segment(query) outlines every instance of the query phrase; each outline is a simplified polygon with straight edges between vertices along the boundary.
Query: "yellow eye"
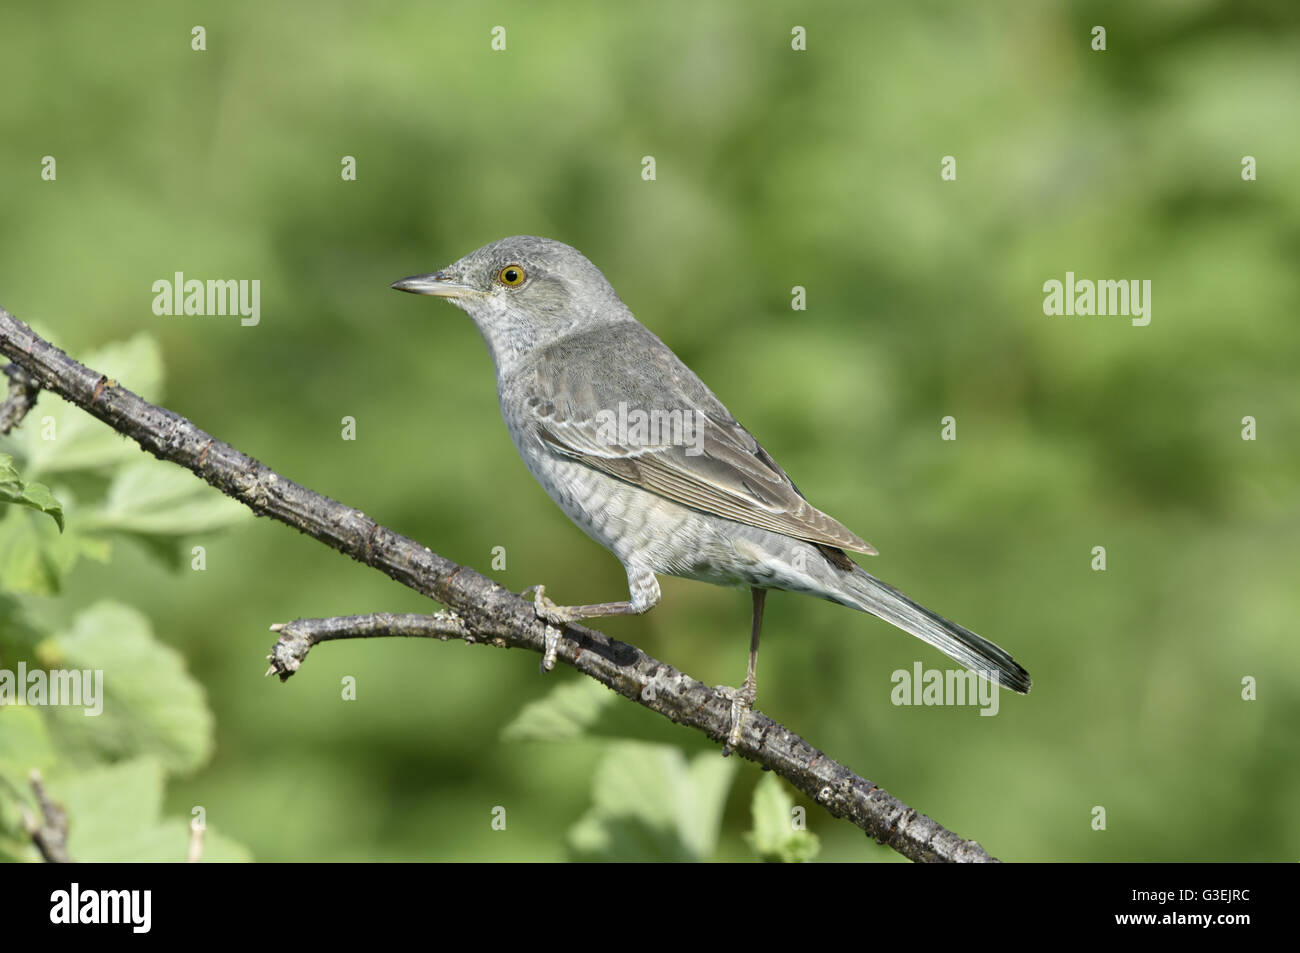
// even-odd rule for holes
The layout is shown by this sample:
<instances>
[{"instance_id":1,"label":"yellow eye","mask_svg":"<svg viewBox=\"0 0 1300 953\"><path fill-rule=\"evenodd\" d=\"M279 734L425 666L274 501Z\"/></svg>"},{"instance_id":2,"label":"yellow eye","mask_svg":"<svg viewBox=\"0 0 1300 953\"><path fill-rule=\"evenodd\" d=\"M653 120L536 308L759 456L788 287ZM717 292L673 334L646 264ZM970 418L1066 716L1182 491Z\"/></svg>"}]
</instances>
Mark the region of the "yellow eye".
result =
<instances>
[{"instance_id":1,"label":"yellow eye","mask_svg":"<svg viewBox=\"0 0 1300 953\"><path fill-rule=\"evenodd\" d=\"M510 287L516 287L523 283L526 277L524 269L520 265L514 264L503 267L498 275L498 280L503 284Z\"/></svg>"}]
</instances>

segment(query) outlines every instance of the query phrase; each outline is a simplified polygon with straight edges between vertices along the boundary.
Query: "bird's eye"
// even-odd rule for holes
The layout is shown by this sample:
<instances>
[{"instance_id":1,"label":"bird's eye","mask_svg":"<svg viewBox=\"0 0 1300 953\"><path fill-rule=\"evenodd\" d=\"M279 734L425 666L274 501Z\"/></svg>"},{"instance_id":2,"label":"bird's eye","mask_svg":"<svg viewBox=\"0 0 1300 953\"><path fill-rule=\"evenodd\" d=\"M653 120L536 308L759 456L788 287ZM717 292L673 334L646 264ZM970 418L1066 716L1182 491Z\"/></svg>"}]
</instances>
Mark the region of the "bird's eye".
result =
<instances>
[{"instance_id":1,"label":"bird's eye","mask_svg":"<svg viewBox=\"0 0 1300 953\"><path fill-rule=\"evenodd\" d=\"M516 287L523 283L525 279L525 272L521 265L514 264L505 266L499 273L498 280L503 284L510 287Z\"/></svg>"}]
</instances>

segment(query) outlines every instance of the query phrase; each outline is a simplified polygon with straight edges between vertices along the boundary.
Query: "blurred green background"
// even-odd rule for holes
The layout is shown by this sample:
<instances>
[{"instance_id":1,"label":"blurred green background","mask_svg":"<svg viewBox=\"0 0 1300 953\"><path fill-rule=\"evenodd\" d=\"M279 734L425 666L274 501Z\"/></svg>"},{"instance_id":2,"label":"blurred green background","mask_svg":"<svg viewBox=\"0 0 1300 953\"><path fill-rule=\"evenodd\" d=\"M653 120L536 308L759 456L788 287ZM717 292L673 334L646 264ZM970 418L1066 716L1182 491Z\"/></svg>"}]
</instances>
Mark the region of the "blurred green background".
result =
<instances>
[{"instance_id":1,"label":"blurred green background","mask_svg":"<svg viewBox=\"0 0 1300 953\"><path fill-rule=\"evenodd\" d=\"M599 265L634 312L703 377L812 499L880 549L870 571L1009 649L1035 678L1031 696L1002 695L999 713L891 705L892 671L950 667L944 657L879 621L804 597L776 593L768 604L758 706L839 760L1005 860L1294 860L1300 848L1297 448L1300 268L1300 9L1287 3L731 3L570 3L185 4L11 3L0 14L6 92L0 105L0 304L76 357L145 331L160 341L167 406L276 469L517 590L542 581L561 603L622 598L621 565L572 526L524 470L499 419L490 360L469 320L447 304L390 292L393 279L435 269L500 236L537 233L573 244ZM211 760L168 780L165 812L188 816L193 805L257 859L563 859L568 829L587 811L606 741L502 741L519 709L579 676L564 668L540 678L535 655L450 643L386 640L324 645L285 686L262 676L271 623L301 616L427 610L426 600L278 524L252 519L184 542L207 547L207 571L174 570L129 540L114 545L110 562L78 561L57 597L21 596L25 611L56 628L107 597L136 607L202 686L215 719ZM598 626L711 684L737 684L745 671L749 595L665 578L663 602L649 615ZM179 271L190 277L261 279L261 322L153 315L151 283ZM1152 280L1152 319L1044 316L1042 284L1069 271L1081 277ZM607 731L717 756L705 739L623 702L606 709ZM756 766L741 763L726 799L716 857L744 859ZM853 827L809 808L824 860L896 860ZM943 416L957 418L957 441L939 439ZM807 288L807 311L790 309L792 286ZM957 158L957 180L940 180L942 156ZM807 28L807 51L791 50L792 26ZM1258 181L1242 181L1244 155L1257 157ZM356 157L357 180L341 180L342 156ZM343 416L357 418L357 440L340 439ZM1092 547L1106 547L1107 571L1092 571ZM193 25L206 27L206 51L191 50ZM40 178L44 155L57 158L57 180ZM1258 700L1241 700L1244 677L1258 679ZM1096 24L1107 27L1107 50L1090 49ZM1241 439L1245 415L1257 418L1258 440ZM356 677L357 699L340 699L343 677ZM490 49L495 25L506 27L506 51ZM642 156L656 158L656 181L642 180ZM507 569L490 571L495 546L506 548Z\"/></svg>"}]
</instances>

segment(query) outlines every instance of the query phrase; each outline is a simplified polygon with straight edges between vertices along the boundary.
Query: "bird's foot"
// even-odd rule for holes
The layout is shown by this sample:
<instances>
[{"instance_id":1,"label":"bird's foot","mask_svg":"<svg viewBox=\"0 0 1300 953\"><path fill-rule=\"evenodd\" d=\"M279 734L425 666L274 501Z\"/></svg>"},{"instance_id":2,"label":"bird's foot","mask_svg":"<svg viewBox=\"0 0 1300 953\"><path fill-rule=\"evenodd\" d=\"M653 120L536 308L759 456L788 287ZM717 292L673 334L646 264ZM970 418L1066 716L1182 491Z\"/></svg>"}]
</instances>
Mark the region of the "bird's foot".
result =
<instances>
[{"instance_id":1,"label":"bird's foot","mask_svg":"<svg viewBox=\"0 0 1300 953\"><path fill-rule=\"evenodd\" d=\"M753 708L756 697L756 686L747 682L740 690L726 686L717 686L717 692L731 701L730 731L722 752L724 757L730 755L739 745L745 720Z\"/></svg>"},{"instance_id":2,"label":"bird's foot","mask_svg":"<svg viewBox=\"0 0 1300 953\"><path fill-rule=\"evenodd\" d=\"M527 597L531 592L534 597L535 611L539 618L548 623L544 633L545 642L543 656L539 666L539 671L544 674L552 670L556 662L560 630L554 626L565 624L569 619L565 616L563 607L558 607L544 595L544 586L539 584L525 590L521 595Z\"/></svg>"},{"instance_id":3,"label":"bird's foot","mask_svg":"<svg viewBox=\"0 0 1300 953\"><path fill-rule=\"evenodd\" d=\"M539 671L542 675L553 670L558 652L560 630L549 624L545 627L544 638L544 648L543 657L539 665Z\"/></svg>"},{"instance_id":4,"label":"bird's foot","mask_svg":"<svg viewBox=\"0 0 1300 953\"><path fill-rule=\"evenodd\" d=\"M562 626L579 618L573 613L572 608L559 606L545 596L545 585L538 584L527 589L521 594L526 597L530 593L532 593L536 613L538 617L552 624Z\"/></svg>"}]
</instances>

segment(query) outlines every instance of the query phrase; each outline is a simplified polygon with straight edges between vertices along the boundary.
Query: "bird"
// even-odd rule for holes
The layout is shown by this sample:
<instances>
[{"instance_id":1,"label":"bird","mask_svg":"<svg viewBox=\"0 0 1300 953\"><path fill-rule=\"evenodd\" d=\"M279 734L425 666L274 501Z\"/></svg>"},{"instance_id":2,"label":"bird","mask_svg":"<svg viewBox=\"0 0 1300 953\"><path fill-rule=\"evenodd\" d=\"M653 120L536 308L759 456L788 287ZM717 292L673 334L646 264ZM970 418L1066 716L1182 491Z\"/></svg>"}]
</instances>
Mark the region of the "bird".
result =
<instances>
[{"instance_id":1,"label":"bird","mask_svg":"<svg viewBox=\"0 0 1300 953\"><path fill-rule=\"evenodd\" d=\"M551 238L517 235L489 243L440 270L394 281L391 289L445 299L470 315L494 363L500 411L523 463L555 503L588 536L615 554L627 572L628 600L561 607L545 596L545 585L531 587L536 615L555 627L590 618L646 613L660 601L659 574L751 590L750 659L741 689L722 688L732 707L724 754L736 749L757 696L757 659L766 594L773 589L806 594L871 614L918 638L997 685L1027 694L1031 684L1028 673L1002 648L925 607L870 574L846 553L876 555L876 550L848 528L812 505L771 455L685 363L628 309L600 269L573 247Z\"/></svg>"}]
</instances>

